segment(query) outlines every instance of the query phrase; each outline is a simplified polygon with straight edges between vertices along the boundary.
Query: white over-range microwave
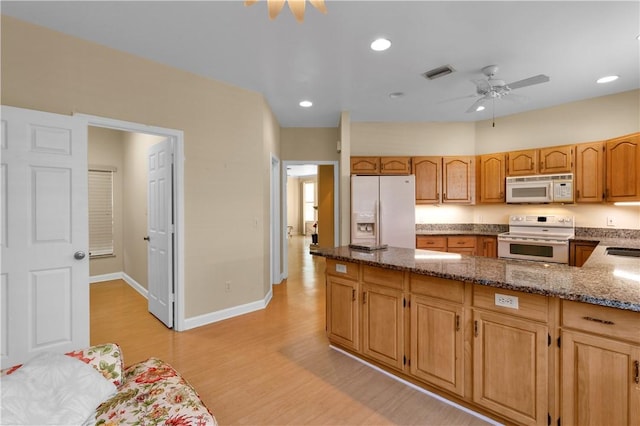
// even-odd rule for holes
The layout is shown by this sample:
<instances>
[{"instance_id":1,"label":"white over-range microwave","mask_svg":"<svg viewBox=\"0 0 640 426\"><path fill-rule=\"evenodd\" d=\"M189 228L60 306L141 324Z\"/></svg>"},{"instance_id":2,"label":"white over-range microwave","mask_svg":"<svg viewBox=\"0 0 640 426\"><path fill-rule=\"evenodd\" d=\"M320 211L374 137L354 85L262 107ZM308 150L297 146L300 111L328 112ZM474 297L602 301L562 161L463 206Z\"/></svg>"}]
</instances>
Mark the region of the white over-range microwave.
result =
<instances>
[{"instance_id":1,"label":"white over-range microwave","mask_svg":"<svg viewBox=\"0 0 640 426\"><path fill-rule=\"evenodd\" d=\"M567 174L541 175L510 177L506 177L506 203L572 203L574 199L573 174L569 173Z\"/></svg>"}]
</instances>

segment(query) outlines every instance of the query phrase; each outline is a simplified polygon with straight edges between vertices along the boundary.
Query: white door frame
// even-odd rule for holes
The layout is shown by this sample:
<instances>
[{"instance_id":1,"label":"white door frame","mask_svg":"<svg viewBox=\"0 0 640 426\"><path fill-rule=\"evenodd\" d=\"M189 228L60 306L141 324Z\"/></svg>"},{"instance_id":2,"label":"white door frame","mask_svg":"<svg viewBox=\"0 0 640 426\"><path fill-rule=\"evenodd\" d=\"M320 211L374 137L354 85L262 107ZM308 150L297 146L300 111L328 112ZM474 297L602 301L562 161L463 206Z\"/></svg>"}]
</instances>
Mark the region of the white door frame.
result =
<instances>
[{"instance_id":1,"label":"white door frame","mask_svg":"<svg viewBox=\"0 0 640 426\"><path fill-rule=\"evenodd\" d=\"M287 217L287 176L286 171L288 165L333 165L334 175L334 246L338 246L340 239L340 224L339 220L340 204L340 176L339 161L296 161L286 160L282 162L281 182L282 180L281 191L282 195L281 200L281 209L282 213L281 218L282 227L281 234L281 241L287 241L286 223ZM288 277L288 244L282 244L283 260L284 258L282 277L284 279Z\"/></svg>"},{"instance_id":2,"label":"white door frame","mask_svg":"<svg viewBox=\"0 0 640 426\"><path fill-rule=\"evenodd\" d=\"M173 272L175 285L174 302L175 309L174 316L174 330L179 331L185 330L184 286L185 279L184 258L184 155L184 134L182 130L170 129L103 117L83 114L74 114L74 116L86 120L86 125L136 133L152 134L172 139L174 144L174 212L175 216L174 231L175 239Z\"/></svg>"},{"instance_id":3,"label":"white door frame","mask_svg":"<svg viewBox=\"0 0 640 426\"><path fill-rule=\"evenodd\" d=\"M280 198L280 162L279 158L272 153L271 155L270 180L271 184L270 211L271 220L270 221L270 257L271 273L270 275L271 285L278 284L284 279L281 263L281 252L282 240L281 236L282 218Z\"/></svg>"}]
</instances>

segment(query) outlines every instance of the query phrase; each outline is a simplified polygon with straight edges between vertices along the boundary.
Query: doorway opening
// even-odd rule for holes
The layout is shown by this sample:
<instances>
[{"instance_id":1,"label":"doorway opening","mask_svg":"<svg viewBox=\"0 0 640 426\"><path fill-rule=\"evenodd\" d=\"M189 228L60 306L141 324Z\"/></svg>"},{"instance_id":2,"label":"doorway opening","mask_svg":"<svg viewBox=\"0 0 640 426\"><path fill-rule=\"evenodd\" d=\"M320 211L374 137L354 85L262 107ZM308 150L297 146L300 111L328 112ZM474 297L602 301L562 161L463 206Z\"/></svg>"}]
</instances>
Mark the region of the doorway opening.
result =
<instances>
[{"instance_id":1,"label":"doorway opening","mask_svg":"<svg viewBox=\"0 0 640 426\"><path fill-rule=\"evenodd\" d=\"M129 204L125 212L134 218L129 226L138 230L134 233L127 231L128 238L135 238L130 243L135 245L137 253L129 252L123 256L122 262L128 262L127 269L146 280L153 271L146 273L148 265L137 264L136 259L142 258L138 255L146 249L148 243L147 224L148 199L146 193L148 160L147 155L149 147L162 141L168 141L173 147L172 172L169 179L173 194L167 201L169 215L173 218L169 238L173 253L169 258L170 268L159 265L158 269L163 281L169 288L169 297L172 303L170 323L175 331L185 330L184 305L184 170L183 135L182 131L151 126L99 117L77 114L86 120L90 133L116 131L123 132L126 136L123 140L123 145L132 144L126 148L132 155L122 169L128 171L127 176L120 176L123 180L122 185L128 187L131 179L135 178L136 188L127 188ZM116 273L113 277L103 276L98 281L122 278L140 294L149 299L149 285L147 279L146 288L128 274ZM134 177L142 169L144 176ZM145 188L144 195L140 194L141 188ZM99 275L99 269L97 275L92 271L91 276ZM88 143L91 145L91 137ZM166 323L165 319L160 320Z\"/></svg>"},{"instance_id":2,"label":"doorway opening","mask_svg":"<svg viewBox=\"0 0 640 426\"><path fill-rule=\"evenodd\" d=\"M297 236L303 236L310 244L317 243L318 234L321 234L320 242L322 246L335 246L339 244L340 227L339 222L339 169L337 161L283 161L282 174L282 240ZM283 278L288 277L288 244L282 244L283 260Z\"/></svg>"}]
</instances>

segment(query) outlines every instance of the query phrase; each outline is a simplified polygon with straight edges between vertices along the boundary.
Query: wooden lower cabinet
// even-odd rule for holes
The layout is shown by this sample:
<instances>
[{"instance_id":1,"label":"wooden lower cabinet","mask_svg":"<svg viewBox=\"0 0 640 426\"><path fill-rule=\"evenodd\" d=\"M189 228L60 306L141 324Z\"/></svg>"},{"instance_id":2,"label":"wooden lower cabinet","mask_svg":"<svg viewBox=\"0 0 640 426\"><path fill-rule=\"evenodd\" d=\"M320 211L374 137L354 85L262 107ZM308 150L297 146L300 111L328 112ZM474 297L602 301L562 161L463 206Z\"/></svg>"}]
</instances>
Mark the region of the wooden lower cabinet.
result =
<instances>
[{"instance_id":1,"label":"wooden lower cabinet","mask_svg":"<svg viewBox=\"0 0 640 426\"><path fill-rule=\"evenodd\" d=\"M474 333L473 352L473 402L502 415L522 425L548 425L548 328L545 324L496 313L475 310L473 314Z\"/></svg>"},{"instance_id":2,"label":"wooden lower cabinet","mask_svg":"<svg viewBox=\"0 0 640 426\"><path fill-rule=\"evenodd\" d=\"M478 236L478 245L476 249L476 255L493 258L497 258L497 236Z\"/></svg>"},{"instance_id":3,"label":"wooden lower cabinet","mask_svg":"<svg viewBox=\"0 0 640 426\"><path fill-rule=\"evenodd\" d=\"M428 383L464 397L464 334L463 330L464 318L463 304L457 304L430 297L411 295L411 361L410 370L412 375Z\"/></svg>"},{"instance_id":4,"label":"wooden lower cabinet","mask_svg":"<svg viewBox=\"0 0 640 426\"><path fill-rule=\"evenodd\" d=\"M596 242L591 242L571 241L569 245L569 265L581 267L587 260L594 250L598 243Z\"/></svg>"},{"instance_id":5,"label":"wooden lower cabinet","mask_svg":"<svg viewBox=\"0 0 640 426\"><path fill-rule=\"evenodd\" d=\"M330 340L352 350L359 350L360 346L359 331L359 324L360 318L358 298L359 290L359 282L329 275L327 275L326 304L326 320L327 334Z\"/></svg>"},{"instance_id":6,"label":"wooden lower cabinet","mask_svg":"<svg viewBox=\"0 0 640 426\"><path fill-rule=\"evenodd\" d=\"M562 405L561 420L563 426L640 425L640 365L640 346L615 340L573 331L562 331Z\"/></svg>"},{"instance_id":7,"label":"wooden lower cabinet","mask_svg":"<svg viewBox=\"0 0 640 426\"><path fill-rule=\"evenodd\" d=\"M405 301L401 290L376 285L364 284L362 288L362 335L363 339L362 352L369 357L396 369L402 369L405 361L404 348L404 309Z\"/></svg>"}]
</instances>

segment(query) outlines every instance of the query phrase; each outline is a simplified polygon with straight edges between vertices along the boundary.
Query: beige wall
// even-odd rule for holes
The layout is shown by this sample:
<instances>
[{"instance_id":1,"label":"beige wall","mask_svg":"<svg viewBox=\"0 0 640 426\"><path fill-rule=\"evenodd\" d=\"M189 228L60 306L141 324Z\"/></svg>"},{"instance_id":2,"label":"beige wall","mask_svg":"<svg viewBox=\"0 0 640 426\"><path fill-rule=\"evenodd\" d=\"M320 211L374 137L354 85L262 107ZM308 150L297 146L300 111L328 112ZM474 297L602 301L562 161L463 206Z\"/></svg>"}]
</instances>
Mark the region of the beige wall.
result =
<instances>
[{"instance_id":1,"label":"beige wall","mask_svg":"<svg viewBox=\"0 0 640 426\"><path fill-rule=\"evenodd\" d=\"M81 113L180 130L184 131L185 269L185 316L189 318L264 299L268 284L268 228L264 225L269 222L267 184L261 185L255 182L265 182L265 172L270 166L265 153L272 150L279 156L279 136L276 122L260 94L221 83L40 27L2 16L1 58L2 104L62 114ZM225 281L232 281L231 292L224 292Z\"/></svg>"},{"instance_id":2,"label":"beige wall","mask_svg":"<svg viewBox=\"0 0 640 426\"><path fill-rule=\"evenodd\" d=\"M281 154L283 160L298 161L339 161L339 155L337 151L337 141L340 139L337 128L283 128L281 131Z\"/></svg>"},{"instance_id":3,"label":"beige wall","mask_svg":"<svg viewBox=\"0 0 640 426\"><path fill-rule=\"evenodd\" d=\"M303 233L303 229L301 226L301 185L299 177L287 177L287 226L293 226L292 235L298 235Z\"/></svg>"},{"instance_id":4,"label":"beige wall","mask_svg":"<svg viewBox=\"0 0 640 426\"><path fill-rule=\"evenodd\" d=\"M113 175L113 204L114 256L90 259L90 276L109 274L122 272L124 267L123 256L123 133L119 131L95 127L88 127L88 166L107 166L117 169Z\"/></svg>"},{"instance_id":5,"label":"beige wall","mask_svg":"<svg viewBox=\"0 0 640 426\"><path fill-rule=\"evenodd\" d=\"M366 155L404 156L457 155L467 155L475 153L475 123L374 123L352 122L350 126L351 130L351 156Z\"/></svg>"}]
</instances>

